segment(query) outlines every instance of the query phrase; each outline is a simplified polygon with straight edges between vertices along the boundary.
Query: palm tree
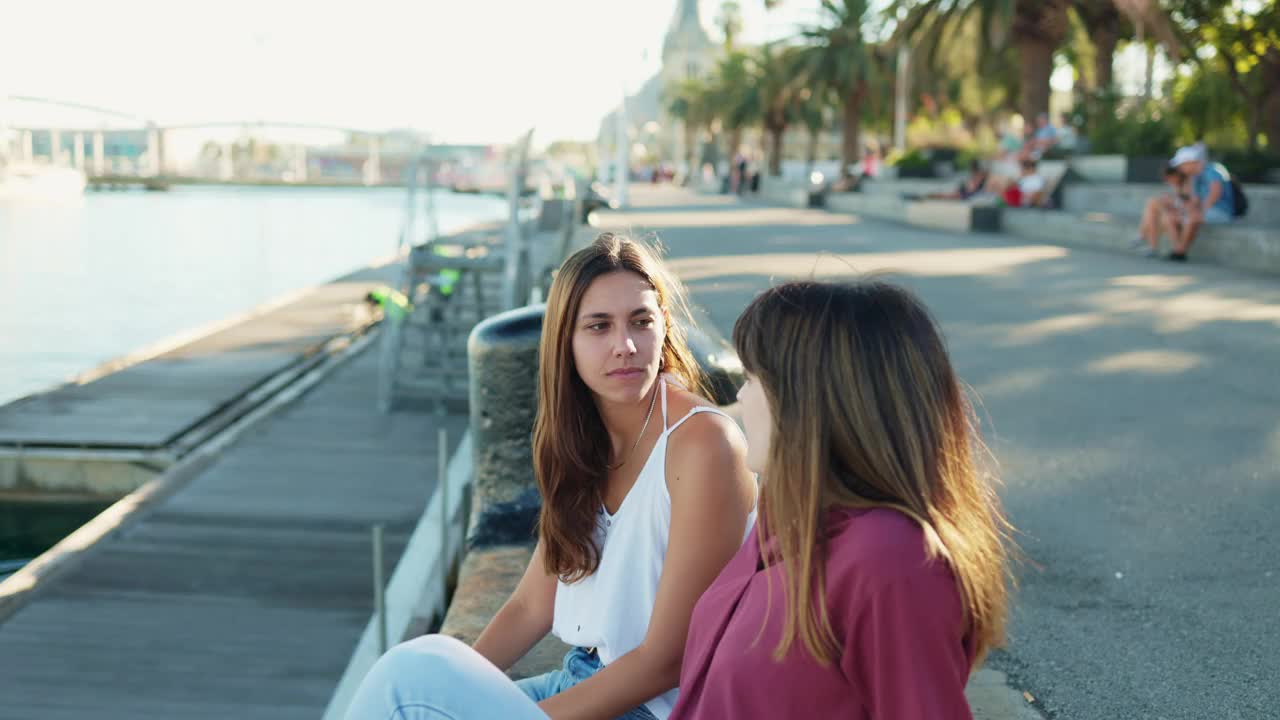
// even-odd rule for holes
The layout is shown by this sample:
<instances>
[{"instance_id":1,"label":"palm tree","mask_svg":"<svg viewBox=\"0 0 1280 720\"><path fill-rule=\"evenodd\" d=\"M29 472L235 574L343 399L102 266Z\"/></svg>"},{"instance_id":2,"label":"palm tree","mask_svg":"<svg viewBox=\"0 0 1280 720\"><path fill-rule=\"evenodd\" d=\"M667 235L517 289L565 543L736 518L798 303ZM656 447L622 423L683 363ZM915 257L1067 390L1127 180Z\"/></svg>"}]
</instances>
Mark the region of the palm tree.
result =
<instances>
[{"instance_id":1,"label":"palm tree","mask_svg":"<svg viewBox=\"0 0 1280 720\"><path fill-rule=\"evenodd\" d=\"M797 60L801 75L813 93L830 93L837 98L841 108L842 132L841 161L846 168L860 160L860 133L864 102L872 87L881 78L883 62L863 37L863 27L868 11L867 0L823 0L822 9L827 22L822 26L805 30L801 35L809 44L799 52Z\"/></svg>"},{"instance_id":2,"label":"palm tree","mask_svg":"<svg viewBox=\"0 0 1280 720\"><path fill-rule=\"evenodd\" d=\"M831 104L826 93L821 90L805 86L800 88L796 94L794 107L797 120L808 130L808 141L805 155L806 163L806 176L811 172L816 161L819 141L822 132L827 126L827 112Z\"/></svg>"},{"instance_id":3,"label":"palm tree","mask_svg":"<svg viewBox=\"0 0 1280 720\"><path fill-rule=\"evenodd\" d=\"M799 118L797 102L802 89L798 73L803 56L799 47L778 48L775 44L767 44L759 47L753 57L752 70L755 81L753 91L756 97L752 101L759 110L761 124L768 138L767 154L769 175L780 176L784 134L790 124Z\"/></svg>"},{"instance_id":4,"label":"palm tree","mask_svg":"<svg viewBox=\"0 0 1280 720\"><path fill-rule=\"evenodd\" d=\"M1148 28L1175 60L1180 58L1182 45L1177 38L1167 15L1153 0L896 0L886 11L890 16L902 18L895 34L897 42L910 42L915 48L924 50L931 64L937 47L956 25L975 13L979 16L985 46L991 50L1011 46L1017 50L1021 74L1018 110L1027 119L1047 111L1054 54L1067 36L1070 25L1069 10L1074 7L1086 24L1111 22L1113 18L1100 9L1103 2L1109 3L1135 23ZM1115 44L1107 45L1109 39L1105 34L1099 36L1099 63L1107 63L1101 78L1110 78L1110 64Z\"/></svg>"},{"instance_id":5,"label":"palm tree","mask_svg":"<svg viewBox=\"0 0 1280 720\"><path fill-rule=\"evenodd\" d=\"M723 47L726 52L732 52L736 45L736 40L742 29L741 4L733 0L725 0L721 5L719 14L716 19L716 24L720 29L724 38Z\"/></svg>"},{"instance_id":6,"label":"palm tree","mask_svg":"<svg viewBox=\"0 0 1280 720\"><path fill-rule=\"evenodd\" d=\"M704 130L708 129L714 118L709 89L706 83L697 78L686 78L678 84L668 98L667 110L670 115L680 121L682 125L687 167L692 175L701 158L699 138Z\"/></svg>"},{"instance_id":7,"label":"palm tree","mask_svg":"<svg viewBox=\"0 0 1280 720\"><path fill-rule=\"evenodd\" d=\"M708 94L708 99L721 126L728 134L728 155L731 159L737 154L742 144L743 133L746 128L756 125L762 117L763 111L753 72L751 55L744 51L736 50L729 53L720 60L712 76Z\"/></svg>"}]
</instances>

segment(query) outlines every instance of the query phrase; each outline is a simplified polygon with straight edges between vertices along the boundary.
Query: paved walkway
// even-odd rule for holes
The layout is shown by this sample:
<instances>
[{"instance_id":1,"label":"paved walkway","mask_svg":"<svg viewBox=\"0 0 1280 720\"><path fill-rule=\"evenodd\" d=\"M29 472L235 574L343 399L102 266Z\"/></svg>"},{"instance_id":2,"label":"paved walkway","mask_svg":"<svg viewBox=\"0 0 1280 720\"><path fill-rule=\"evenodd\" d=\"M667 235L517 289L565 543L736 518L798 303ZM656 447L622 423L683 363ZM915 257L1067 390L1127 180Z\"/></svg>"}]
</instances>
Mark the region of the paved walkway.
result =
<instances>
[{"instance_id":1,"label":"paved walkway","mask_svg":"<svg viewBox=\"0 0 1280 720\"><path fill-rule=\"evenodd\" d=\"M1001 463L1004 498L1026 554L1008 650L987 664L1009 673L1013 687L1035 697L1035 707L1057 718L1275 718L1274 692L1280 667L1280 352L1280 284L1215 267L1163 263L1105 253L1010 241L997 236L934 232L817 210L774 208L667 188L634 187L632 211L602 214L604 225L657 234L668 248L671 263L719 330L728 335L739 311L754 294L774 281L798 276L845 277L857 272L888 271L921 294L943 325L961 375L980 397L985 436Z\"/></svg>"}]
</instances>

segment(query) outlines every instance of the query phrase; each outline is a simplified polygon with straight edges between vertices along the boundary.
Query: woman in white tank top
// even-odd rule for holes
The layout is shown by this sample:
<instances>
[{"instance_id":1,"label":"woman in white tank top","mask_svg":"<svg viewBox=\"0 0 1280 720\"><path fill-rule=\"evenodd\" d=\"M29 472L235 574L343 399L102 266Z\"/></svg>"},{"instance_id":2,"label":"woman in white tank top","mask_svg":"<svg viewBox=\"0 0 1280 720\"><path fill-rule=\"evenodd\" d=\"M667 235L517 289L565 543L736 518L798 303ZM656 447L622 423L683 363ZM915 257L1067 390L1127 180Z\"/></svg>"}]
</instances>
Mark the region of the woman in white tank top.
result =
<instances>
[{"instance_id":1,"label":"woman in white tank top","mask_svg":"<svg viewBox=\"0 0 1280 720\"><path fill-rule=\"evenodd\" d=\"M535 471L543 501L536 549L516 590L470 648L443 636L424 637L395 647L375 665L354 697L348 719L507 718L666 719L673 707L691 610L696 600L740 547L754 519L756 483L745 463L745 442L735 423L697 394L702 380L675 317L686 309L680 290L647 247L608 232L564 262L549 293L540 349L539 406L533 441ZM572 647L561 670L513 683L502 674L550 631Z\"/></svg>"}]
</instances>

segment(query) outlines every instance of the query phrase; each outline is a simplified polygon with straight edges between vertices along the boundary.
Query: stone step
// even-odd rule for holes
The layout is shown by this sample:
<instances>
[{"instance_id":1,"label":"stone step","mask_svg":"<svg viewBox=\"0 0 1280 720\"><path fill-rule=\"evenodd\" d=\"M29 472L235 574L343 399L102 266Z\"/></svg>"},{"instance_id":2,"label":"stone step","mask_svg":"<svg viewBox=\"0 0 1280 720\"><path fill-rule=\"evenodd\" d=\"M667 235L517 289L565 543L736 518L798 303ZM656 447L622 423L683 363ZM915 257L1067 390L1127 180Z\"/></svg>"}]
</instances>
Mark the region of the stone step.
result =
<instances>
[{"instance_id":1,"label":"stone step","mask_svg":"<svg viewBox=\"0 0 1280 720\"><path fill-rule=\"evenodd\" d=\"M1167 191L1167 187L1161 184L1133 183L1070 183L1064 189L1063 209L1074 212L1098 212L1131 217L1140 217L1146 202L1149 198ZM1276 226L1280 234L1280 186L1260 185L1245 185L1244 190L1249 202L1249 211L1244 221L1251 225Z\"/></svg>"},{"instance_id":2,"label":"stone step","mask_svg":"<svg viewBox=\"0 0 1280 720\"><path fill-rule=\"evenodd\" d=\"M1131 252L1130 244L1137 234L1136 222L1131 218L1100 212L1075 213L1066 211L1052 211L1005 208L1002 215L1002 228L1005 233L1019 238L1071 246L1083 246ZM1280 275L1280 230L1246 223L1241 225L1204 227L1190 251L1191 261L1204 261L1254 272ZM1162 248L1163 253L1169 249L1166 243Z\"/></svg>"}]
</instances>

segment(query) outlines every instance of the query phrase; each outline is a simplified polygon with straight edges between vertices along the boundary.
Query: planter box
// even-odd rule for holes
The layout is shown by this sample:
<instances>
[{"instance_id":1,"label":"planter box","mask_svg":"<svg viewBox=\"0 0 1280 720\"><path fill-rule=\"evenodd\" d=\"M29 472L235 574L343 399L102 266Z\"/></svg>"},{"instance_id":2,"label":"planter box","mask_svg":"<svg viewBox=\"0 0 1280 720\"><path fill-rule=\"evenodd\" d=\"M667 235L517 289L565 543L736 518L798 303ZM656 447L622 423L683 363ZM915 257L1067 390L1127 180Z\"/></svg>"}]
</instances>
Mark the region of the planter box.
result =
<instances>
[{"instance_id":1,"label":"planter box","mask_svg":"<svg viewBox=\"0 0 1280 720\"><path fill-rule=\"evenodd\" d=\"M1126 158L1121 155L1082 155L1069 157L1069 165L1078 174L1090 182L1124 182L1127 170Z\"/></svg>"},{"instance_id":2,"label":"planter box","mask_svg":"<svg viewBox=\"0 0 1280 720\"><path fill-rule=\"evenodd\" d=\"M1163 178L1162 172L1169 158L1164 156L1149 156L1129 157L1121 155L1083 155L1070 157L1068 162L1073 171L1089 182L1104 183L1161 183Z\"/></svg>"},{"instance_id":3,"label":"planter box","mask_svg":"<svg viewBox=\"0 0 1280 720\"><path fill-rule=\"evenodd\" d=\"M1126 157L1127 163L1125 177L1125 182L1134 183L1158 183L1162 181L1164 167L1167 165L1169 158L1162 156L1144 156L1140 157Z\"/></svg>"}]
</instances>

